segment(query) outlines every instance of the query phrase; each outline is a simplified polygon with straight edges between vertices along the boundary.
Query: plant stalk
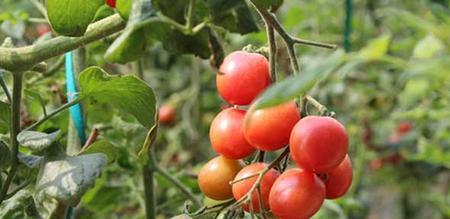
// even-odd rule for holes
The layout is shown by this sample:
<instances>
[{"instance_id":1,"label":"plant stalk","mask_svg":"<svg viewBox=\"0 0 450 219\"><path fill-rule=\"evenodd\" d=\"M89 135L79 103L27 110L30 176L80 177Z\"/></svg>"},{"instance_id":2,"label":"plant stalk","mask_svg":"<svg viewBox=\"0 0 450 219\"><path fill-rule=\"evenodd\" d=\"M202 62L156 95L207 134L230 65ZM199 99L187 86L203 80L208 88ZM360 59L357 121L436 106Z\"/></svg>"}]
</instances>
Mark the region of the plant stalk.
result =
<instances>
[{"instance_id":1,"label":"plant stalk","mask_svg":"<svg viewBox=\"0 0 450 219\"><path fill-rule=\"evenodd\" d=\"M10 126L11 152L11 167L7 177L1 189L0 194L0 204L5 200L10 185L16 173L18 164L18 157L17 157L19 146L17 139L17 135L19 134L20 130L20 112L22 89L22 79L23 75L22 72L15 72L13 75L13 88L11 108L11 122Z\"/></svg>"}]
</instances>

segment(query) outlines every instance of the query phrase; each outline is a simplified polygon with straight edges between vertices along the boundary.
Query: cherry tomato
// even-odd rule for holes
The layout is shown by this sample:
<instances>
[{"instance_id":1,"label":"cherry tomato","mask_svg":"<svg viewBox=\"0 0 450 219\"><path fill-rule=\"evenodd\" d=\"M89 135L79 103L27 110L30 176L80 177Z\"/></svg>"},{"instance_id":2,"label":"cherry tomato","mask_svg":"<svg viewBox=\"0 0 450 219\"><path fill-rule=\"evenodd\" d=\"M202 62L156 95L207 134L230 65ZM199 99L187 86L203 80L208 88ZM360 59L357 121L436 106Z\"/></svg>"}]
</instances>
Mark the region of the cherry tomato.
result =
<instances>
[{"instance_id":1,"label":"cherry tomato","mask_svg":"<svg viewBox=\"0 0 450 219\"><path fill-rule=\"evenodd\" d=\"M349 141L348 140L348 136L344 126L335 119L330 117L309 116L300 120L293 129L290 138L290 146L291 156L298 166L306 170L321 173L326 173L332 170L338 166L347 154Z\"/></svg>"},{"instance_id":2,"label":"cherry tomato","mask_svg":"<svg viewBox=\"0 0 450 219\"><path fill-rule=\"evenodd\" d=\"M342 197L347 192L351 185L353 176L352 171L352 166L350 157L347 154L344 159L335 169L328 173L325 183L326 189L326 199L334 199Z\"/></svg>"},{"instance_id":3,"label":"cherry tomato","mask_svg":"<svg viewBox=\"0 0 450 219\"><path fill-rule=\"evenodd\" d=\"M233 196L236 200L240 199L248 193L255 183L258 177L257 173L258 174L268 166L264 163L254 163L244 168L236 175L235 180L245 179L232 185ZM271 188L273 184L280 174L276 169L271 169L263 175L260 186L261 190L261 199L264 206L264 210L269 210L269 195ZM254 213L260 211L259 203L258 194L257 188L252 194L252 205ZM242 208L246 211L250 210L249 204L245 204ZM254 175L256 176L246 179L245 178Z\"/></svg>"},{"instance_id":4,"label":"cherry tomato","mask_svg":"<svg viewBox=\"0 0 450 219\"><path fill-rule=\"evenodd\" d=\"M259 94L268 87L270 83L269 64L267 60L264 56L257 53L250 53L242 51L236 51L226 56L219 69L216 80L217 88L220 95L229 103L233 105L249 105L255 98Z\"/></svg>"},{"instance_id":5,"label":"cherry tomato","mask_svg":"<svg viewBox=\"0 0 450 219\"><path fill-rule=\"evenodd\" d=\"M228 108L219 113L213 121L211 125L209 134L211 143L214 150L218 153L228 158L233 159L239 159L244 158L248 156L254 152L255 148L250 145L247 141L244 136L243 129L243 122L246 111L244 110L233 108Z\"/></svg>"},{"instance_id":6,"label":"cherry tomato","mask_svg":"<svg viewBox=\"0 0 450 219\"><path fill-rule=\"evenodd\" d=\"M49 25L48 24L44 24L40 23L42 24L38 24L36 28L37 34L38 32L38 36L41 36L47 33L52 31Z\"/></svg>"},{"instance_id":7,"label":"cherry tomato","mask_svg":"<svg viewBox=\"0 0 450 219\"><path fill-rule=\"evenodd\" d=\"M370 164L370 168L373 170L377 170L383 167L383 161L380 159L375 159L371 161Z\"/></svg>"},{"instance_id":8,"label":"cherry tomato","mask_svg":"<svg viewBox=\"0 0 450 219\"><path fill-rule=\"evenodd\" d=\"M413 127L412 123L408 121L404 121L404 122L399 123L397 127L397 133L404 134L408 133L409 132L410 132Z\"/></svg>"},{"instance_id":9,"label":"cherry tomato","mask_svg":"<svg viewBox=\"0 0 450 219\"><path fill-rule=\"evenodd\" d=\"M175 110L173 106L168 104L163 104L159 109L159 122L164 125L169 125L173 123L175 119L176 115L176 114Z\"/></svg>"},{"instance_id":10,"label":"cherry tomato","mask_svg":"<svg viewBox=\"0 0 450 219\"><path fill-rule=\"evenodd\" d=\"M269 199L269 204L273 214L278 218L289 219L309 218L315 214L320 209L325 197L325 186L321 179L313 173L297 168L285 171L274 183L270 192Z\"/></svg>"},{"instance_id":11,"label":"cherry tomato","mask_svg":"<svg viewBox=\"0 0 450 219\"><path fill-rule=\"evenodd\" d=\"M208 197L215 200L224 200L229 199L233 197L231 185L229 183L233 180L237 173L241 170L242 166L238 160L234 160L226 158L222 156L219 156L214 158L204 165L200 171L198 177L198 183L201 191Z\"/></svg>"},{"instance_id":12,"label":"cherry tomato","mask_svg":"<svg viewBox=\"0 0 450 219\"><path fill-rule=\"evenodd\" d=\"M116 8L116 0L106 0L106 4L109 6L113 8Z\"/></svg>"},{"instance_id":13,"label":"cherry tomato","mask_svg":"<svg viewBox=\"0 0 450 219\"><path fill-rule=\"evenodd\" d=\"M300 119L300 115L294 102L290 102L279 105L254 111L248 111L245 119L244 128L245 137L251 145L260 150L269 151L277 150L285 146L289 143L289 138L291 131L295 125Z\"/></svg>"}]
</instances>

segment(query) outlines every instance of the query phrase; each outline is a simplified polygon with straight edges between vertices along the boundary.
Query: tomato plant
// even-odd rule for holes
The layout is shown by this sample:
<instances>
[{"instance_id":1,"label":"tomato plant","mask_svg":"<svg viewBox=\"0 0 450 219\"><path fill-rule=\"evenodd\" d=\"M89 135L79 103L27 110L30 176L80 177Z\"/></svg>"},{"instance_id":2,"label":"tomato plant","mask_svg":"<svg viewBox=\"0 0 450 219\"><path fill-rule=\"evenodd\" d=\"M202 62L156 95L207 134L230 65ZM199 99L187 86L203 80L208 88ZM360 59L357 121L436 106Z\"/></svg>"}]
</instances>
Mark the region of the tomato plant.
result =
<instances>
[{"instance_id":1,"label":"tomato plant","mask_svg":"<svg viewBox=\"0 0 450 219\"><path fill-rule=\"evenodd\" d=\"M449 159L449 115L450 23L449 2L445 0L402 1L348 0L342 1L220 0L1 0L0 5L0 218L149 218L309 218L313 219L342 218L449 218L448 199Z\"/></svg>"}]
</instances>

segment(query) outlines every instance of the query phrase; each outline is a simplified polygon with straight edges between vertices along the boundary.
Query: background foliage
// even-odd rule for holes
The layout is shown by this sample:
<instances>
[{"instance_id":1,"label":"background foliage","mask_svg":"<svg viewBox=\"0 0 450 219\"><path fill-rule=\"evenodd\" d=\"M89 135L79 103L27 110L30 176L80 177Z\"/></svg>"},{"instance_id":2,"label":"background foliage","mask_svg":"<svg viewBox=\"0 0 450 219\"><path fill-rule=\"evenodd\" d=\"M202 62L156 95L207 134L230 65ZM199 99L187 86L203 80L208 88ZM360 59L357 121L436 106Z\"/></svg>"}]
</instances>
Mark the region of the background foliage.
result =
<instances>
[{"instance_id":1,"label":"background foliage","mask_svg":"<svg viewBox=\"0 0 450 219\"><path fill-rule=\"evenodd\" d=\"M308 93L337 114L337 118L345 124L351 138L350 153L353 159L355 177L350 193L336 201L327 201L315 218L450 218L450 196L448 191L450 178L450 15L449 0L394 1L354 0L350 51L345 54L315 47L298 46L302 72L296 81L283 84L284 88L301 83L303 74L330 74ZM151 86L157 95L146 98L175 106L177 119L173 125L159 127L155 148L159 165L178 178L199 198L203 198L194 179L200 167L214 155L208 139L209 124L225 103L216 93L214 64L224 55L214 48L211 35L220 42L226 54L250 44L257 46L266 46L266 38L260 17L242 1L196 1L191 27L195 27L205 21L211 22L215 28L202 28L196 32L181 27L176 28L165 22L155 22L140 28L140 22L158 12L183 25L187 22L185 14L188 1L154 1L155 10L128 15L129 5L118 0L118 10L121 15L129 18L127 28L120 36L116 35L95 42L84 47L86 66L99 65L108 72L115 75L136 74L136 64L111 64L142 60L143 80ZM127 108L134 103L114 102L118 98L111 96L127 77L109 80L102 77L99 69L89 68L80 79L81 97L92 95L83 105L86 111L88 132L95 128L100 129L100 138L108 140L107 144L114 148L114 162L107 165L93 187L81 199L81 203L75 212L77 218L144 218L144 195L141 171L143 158L137 156L150 125L145 124L145 118L151 117L156 110L144 102L135 108ZM318 0L314 1L285 1L276 14L293 36L341 45L343 40L345 9L343 1ZM42 117L42 103L50 112L65 102L63 68L46 77L35 73L26 73L21 125L25 127ZM46 35L37 38L35 18L41 16L29 1L3 0L0 4L0 42L9 35L17 47L45 40ZM158 217L165 218L183 213L186 198L165 178L156 173ZM36 207L31 196L35 188L28 186L0 206L0 218L13 218L32 217ZM49 132L59 128L66 137L69 114L64 112L39 127L39 131ZM281 79L292 75L286 49L279 39L278 72ZM2 94L0 105L0 133L8 133L9 110L1 105L6 103L6 96ZM17 182L37 177L37 169L23 169L18 174ZM97 20L115 12L104 6L91 15ZM413 128L407 134L399 134L396 127L403 122L410 122ZM268 95L267 103L280 101L281 95L274 87ZM111 91L96 90L102 82L114 84ZM61 34L80 35L80 33L53 26ZM0 167L5 164L4 147L0 146L1 158ZM147 88L143 87L126 95L132 95ZM69 140L65 137L61 137L61 145ZM30 154L26 148L21 148L21 153ZM4 74L5 81L10 82L9 74ZM59 62L56 56L50 63ZM82 80L91 77L98 80ZM339 53L339 58L330 58ZM203 200L208 205L212 200Z\"/></svg>"}]
</instances>

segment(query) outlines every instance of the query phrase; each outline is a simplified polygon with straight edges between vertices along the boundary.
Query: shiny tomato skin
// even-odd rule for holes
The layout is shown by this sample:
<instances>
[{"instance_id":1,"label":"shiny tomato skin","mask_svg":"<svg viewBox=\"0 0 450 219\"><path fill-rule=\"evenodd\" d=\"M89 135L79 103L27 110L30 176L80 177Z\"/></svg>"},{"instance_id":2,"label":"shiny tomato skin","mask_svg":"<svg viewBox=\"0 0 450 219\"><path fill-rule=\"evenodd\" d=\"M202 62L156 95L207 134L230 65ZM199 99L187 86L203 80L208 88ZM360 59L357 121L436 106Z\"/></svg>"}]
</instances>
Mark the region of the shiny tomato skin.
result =
<instances>
[{"instance_id":1,"label":"shiny tomato skin","mask_svg":"<svg viewBox=\"0 0 450 219\"><path fill-rule=\"evenodd\" d=\"M269 194L273 184L280 174L278 171L272 168L272 169L265 173L260 184L261 188L262 202L263 202L264 210L269 210ZM258 177L258 175L255 176L233 184L232 189L235 200L239 200L240 199L247 194L255 183ZM260 173L263 170L268 166L268 164L262 163L253 163L248 166L244 167L235 177L234 181L250 176ZM254 213L260 211L257 189L252 194L252 204ZM243 209L249 213L250 208L249 204L244 204Z\"/></svg>"},{"instance_id":2,"label":"shiny tomato skin","mask_svg":"<svg viewBox=\"0 0 450 219\"><path fill-rule=\"evenodd\" d=\"M325 197L325 185L316 174L300 169L296 168L294 169L290 169L284 172L274 183L270 192L269 199L269 204L273 214L278 218L289 219L309 218L315 214L320 209Z\"/></svg>"},{"instance_id":3,"label":"shiny tomato skin","mask_svg":"<svg viewBox=\"0 0 450 219\"><path fill-rule=\"evenodd\" d=\"M219 113L215 118L211 124L210 130L209 134L211 143L214 150L219 154L231 159L239 159L247 157L255 151L255 148L250 145L247 141L244 136L243 127L243 122L246 111L244 110L233 108L228 108Z\"/></svg>"},{"instance_id":4,"label":"shiny tomato skin","mask_svg":"<svg viewBox=\"0 0 450 219\"><path fill-rule=\"evenodd\" d=\"M352 165L350 157L347 154L343 161L333 170L327 174L327 178L325 182L326 192L326 199L336 199L342 197L349 189L351 185L353 177L352 170Z\"/></svg>"},{"instance_id":5,"label":"shiny tomato skin","mask_svg":"<svg viewBox=\"0 0 450 219\"><path fill-rule=\"evenodd\" d=\"M116 8L116 0L106 0L106 4L112 8Z\"/></svg>"},{"instance_id":6,"label":"shiny tomato skin","mask_svg":"<svg viewBox=\"0 0 450 219\"><path fill-rule=\"evenodd\" d=\"M300 115L294 102L288 102L279 105L254 111L250 110L247 113L244 125L244 133L247 140L251 145L260 150L267 151L272 151L280 149L288 144L291 131L295 125L300 119Z\"/></svg>"},{"instance_id":7,"label":"shiny tomato skin","mask_svg":"<svg viewBox=\"0 0 450 219\"><path fill-rule=\"evenodd\" d=\"M330 117L309 116L300 120L293 129L290 138L290 145L291 157L300 168L310 171L321 173L327 173L337 167L346 156L349 142L347 133L344 126L335 119Z\"/></svg>"},{"instance_id":8,"label":"shiny tomato skin","mask_svg":"<svg viewBox=\"0 0 450 219\"><path fill-rule=\"evenodd\" d=\"M217 90L224 100L233 105L249 105L255 98L257 96L269 86L270 82L269 64L267 60L263 55L256 53L250 53L242 51L235 51L226 56L219 69L216 79Z\"/></svg>"},{"instance_id":9,"label":"shiny tomato skin","mask_svg":"<svg viewBox=\"0 0 450 219\"><path fill-rule=\"evenodd\" d=\"M172 105L168 104L163 104L159 109L159 120L160 124L167 125L168 125L172 124L175 120L176 116L176 112L174 107Z\"/></svg>"},{"instance_id":10,"label":"shiny tomato skin","mask_svg":"<svg viewBox=\"0 0 450 219\"><path fill-rule=\"evenodd\" d=\"M240 161L236 160L229 159L222 156L219 156L214 158L204 165L201 169L198 175L198 182L200 190L208 197L215 200L224 200L229 199L233 197L232 188L229 183L233 180L237 173L242 169L242 165Z\"/></svg>"}]
</instances>

